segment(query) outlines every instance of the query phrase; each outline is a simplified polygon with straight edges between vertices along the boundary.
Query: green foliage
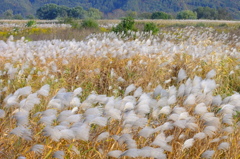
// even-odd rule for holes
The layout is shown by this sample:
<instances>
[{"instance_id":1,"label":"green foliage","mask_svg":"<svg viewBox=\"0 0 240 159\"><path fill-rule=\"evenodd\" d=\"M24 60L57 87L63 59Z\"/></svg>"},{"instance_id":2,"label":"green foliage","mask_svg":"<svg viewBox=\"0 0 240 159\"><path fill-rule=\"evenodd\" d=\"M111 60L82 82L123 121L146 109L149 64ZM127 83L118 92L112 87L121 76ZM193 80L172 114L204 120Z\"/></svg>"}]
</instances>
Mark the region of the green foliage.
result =
<instances>
[{"instance_id":1,"label":"green foliage","mask_svg":"<svg viewBox=\"0 0 240 159\"><path fill-rule=\"evenodd\" d=\"M177 19L197 19L197 13L189 10L185 10L180 12L177 14Z\"/></svg>"},{"instance_id":2,"label":"green foliage","mask_svg":"<svg viewBox=\"0 0 240 159\"><path fill-rule=\"evenodd\" d=\"M0 14L1 18L5 18L12 19L11 15L7 17L3 14L8 10L12 10L12 16L15 14L21 14L24 18L28 15L35 15L37 10L42 7L48 3L52 3L56 4L60 6L66 6L64 7L59 7L62 9L52 12L52 16L46 16L49 18L53 18L55 13L57 12L57 16L54 18L59 17L69 16L74 18L83 19L89 17L86 12L90 8L95 8L104 13L108 17L113 18L117 18L127 16L127 11L137 12L137 16L138 15L145 12L154 12L161 11L175 15L178 12L185 10L192 10L198 7L202 7L218 8L216 17L212 17L211 12L209 17L209 11L207 11L206 17L202 17L202 19L210 19L208 18L217 19L240 19L240 14L239 10L240 6L240 0L234 0L229 1L221 0L216 1L208 0L190 0L186 1L168 0L161 1L159 0L147 0L149 1L141 0L121 0L123 1L115 0L68 0L29 0L31 1L23 0L19 1L15 0L5 0L0 3ZM115 10L121 10L125 12L125 15L113 14ZM139 17L142 19L149 19L147 18ZM80 8L73 9L75 7L81 7ZM97 19L99 18L92 17L91 18Z\"/></svg>"},{"instance_id":3,"label":"green foliage","mask_svg":"<svg viewBox=\"0 0 240 159\"><path fill-rule=\"evenodd\" d=\"M195 9L194 8L194 12L198 13L197 14L197 18L200 19L223 19L227 20L232 19L231 15L230 14L227 10L222 8L216 9L211 8L207 7L199 7Z\"/></svg>"},{"instance_id":4,"label":"green foliage","mask_svg":"<svg viewBox=\"0 0 240 159\"><path fill-rule=\"evenodd\" d=\"M172 19L172 16L171 15L164 12L163 12L159 11L161 12L156 12L152 13L151 18L152 19Z\"/></svg>"},{"instance_id":5,"label":"green foliage","mask_svg":"<svg viewBox=\"0 0 240 159\"><path fill-rule=\"evenodd\" d=\"M36 21L34 20L29 20L26 24L25 26L28 27L35 27L36 25Z\"/></svg>"},{"instance_id":6,"label":"green foliage","mask_svg":"<svg viewBox=\"0 0 240 159\"><path fill-rule=\"evenodd\" d=\"M87 18L96 19L101 19L103 17L103 13L101 12L97 9L93 8L89 8L86 13Z\"/></svg>"},{"instance_id":7,"label":"green foliage","mask_svg":"<svg viewBox=\"0 0 240 159\"><path fill-rule=\"evenodd\" d=\"M124 18L123 18L119 24L117 26L112 28L112 31L116 32L114 33L120 32L124 32L126 35L129 30L132 31L136 31L137 29L135 27L135 23L134 18L130 17L126 17Z\"/></svg>"},{"instance_id":8,"label":"green foliage","mask_svg":"<svg viewBox=\"0 0 240 159\"><path fill-rule=\"evenodd\" d=\"M89 18L85 19L84 19L81 24L81 27L87 29L85 28L98 29L99 26L97 21L93 19Z\"/></svg>"},{"instance_id":9,"label":"green foliage","mask_svg":"<svg viewBox=\"0 0 240 159\"><path fill-rule=\"evenodd\" d=\"M37 10L36 15L39 19L47 19L51 20L57 18L59 13L57 12L59 12L59 8L58 5L50 3L51 4L47 4L42 7L41 7Z\"/></svg>"},{"instance_id":10,"label":"green foliage","mask_svg":"<svg viewBox=\"0 0 240 159\"><path fill-rule=\"evenodd\" d=\"M231 20L232 18L231 14L228 12L230 11L228 11L224 8L220 8L216 11L218 11L218 15L217 19L218 19L222 20L220 19L227 20Z\"/></svg>"},{"instance_id":11,"label":"green foliage","mask_svg":"<svg viewBox=\"0 0 240 159\"><path fill-rule=\"evenodd\" d=\"M142 12L144 13L140 13L138 16L139 19L151 19L152 13L148 12Z\"/></svg>"},{"instance_id":12,"label":"green foliage","mask_svg":"<svg viewBox=\"0 0 240 159\"><path fill-rule=\"evenodd\" d=\"M71 17L64 17L60 22L60 23L69 24L70 24L73 29L80 29L81 27L81 26L76 19L75 19Z\"/></svg>"},{"instance_id":13,"label":"green foliage","mask_svg":"<svg viewBox=\"0 0 240 159\"><path fill-rule=\"evenodd\" d=\"M12 19L13 17L13 10L9 9L7 10L3 13L3 17L6 19Z\"/></svg>"},{"instance_id":14,"label":"green foliage","mask_svg":"<svg viewBox=\"0 0 240 159\"><path fill-rule=\"evenodd\" d=\"M151 22L150 23L146 23L144 26L144 31L146 32L150 32L154 35L158 33L159 31L159 29L155 23Z\"/></svg>"},{"instance_id":15,"label":"green foliage","mask_svg":"<svg viewBox=\"0 0 240 159\"><path fill-rule=\"evenodd\" d=\"M198 7L198 8L194 10L197 14L197 18L200 19L217 19L217 10L212 8L206 7Z\"/></svg>"},{"instance_id":16,"label":"green foliage","mask_svg":"<svg viewBox=\"0 0 240 159\"><path fill-rule=\"evenodd\" d=\"M78 6L73 8L69 8L65 6L61 6L54 4L46 4L42 7L41 7L38 9L36 14L39 19L53 19L66 17L70 17L80 19L84 19L85 17L94 19L98 19L102 18L103 14L102 12L101 12L97 9L93 8L89 8L87 11L82 8L83 7Z\"/></svg>"},{"instance_id":17,"label":"green foliage","mask_svg":"<svg viewBox=\"0 0 240 159\"><path fill-rule=\"evenodd\" d=\"M13 17L13 19L21 20L24 19L21 14L15 14Z\"/></svg>"},{"instance_id":18,"label":"green foliage","mask_svg":"<svg viewBox=\"0 0 240 159\"><path fill-rule=\"evenodd\" d=\"M68 16L73 18L82 19L85 17L86 13L86 11L80 6L76 6L78 7L71 8L69 11L69 15Z\"/></svg>"},{"instance_id":19,"label":"green foliage","mask_svg":"<svg viewBox=\"0 0 240 159\"><path fill-rule=\"evenodd\" d=\"M27 15L26 18L29 19L35 19L35 16L31 14L29 15Z\"/></svg>"}]
</instances>

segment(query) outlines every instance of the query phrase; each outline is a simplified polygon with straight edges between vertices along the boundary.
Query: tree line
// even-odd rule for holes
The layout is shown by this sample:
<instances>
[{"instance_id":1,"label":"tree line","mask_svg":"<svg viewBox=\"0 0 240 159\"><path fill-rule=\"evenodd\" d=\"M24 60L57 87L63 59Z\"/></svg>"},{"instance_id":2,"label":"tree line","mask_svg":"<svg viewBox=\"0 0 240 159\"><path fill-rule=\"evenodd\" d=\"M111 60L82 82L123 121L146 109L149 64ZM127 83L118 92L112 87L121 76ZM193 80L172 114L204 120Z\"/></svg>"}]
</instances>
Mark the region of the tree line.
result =
<instances>
[{"instance_id":1,"label":"tree line","mask_svg":"<svg viewBox=\"0 0 240 159\"><path fill-rule=\"evenodd\" d=\"M103 13L97 9L95 8L90 8L86 10L84 10L81 6L73 7L75 8L70 8L66 6L63 6L50 3L51 4L46 4L38 9L37 8L36 14L37 18L42 19L46 19L50 20L55 19L61 17L70 17L79 19L90 18L96 19L100 19L103 17Z\"/></svg>"},{"instance_id":2,"label":"tree line","mask_svg":"<svg viewBox=\"0 0 240 159\"><path fill-rule=\"evenodd\" d=\"M30 19L36 18L41 19L45 19L52 20L58 18L62 18L69 17L77 19L87 19L85 18L99 19L103 18L108 19L112 19L126 17L132 17L136 19L207 19L218 20L216 19L225 20L230 20L232 19L231 15L226 9L222 8L214 9L215 8L205 7L199 7L195 9L191 10L185 10L181 11L176 14L167 13L162 11L157 11L152 13L148 12L125 11L118 9L106 14L95 8L84 9L83 7L79 6L78 6L71 8L66 6L49 3L51 4L46 4L43 6L37 9L35 16L31 15L25 18ZM19 14L14 15L12 11L8 10L3 14L5 19L23 19L23 17Z\"/></svg>"},{"instance_id":3,"label":"tree line","mask_svg":"<svg viewBox=\"0 0 240 159\"><path fill-rule=\"evenodd\" d=\"M217 9L206 7L199 7L193 10L185 10L178 12L175 16L171 14L161 11L159 11L151 13L138 13L135 11L125 11L118 9L117 11L113 12L112 13L112 17L107 14L104 18L118 18L129 16L138 19L214 19L212 20L221 19L228 20L232 19L231 15L230 14L226 9L222 8ZM46 4L38 9L36 13L37 18L42 19L55 19L59 17L70 17L80 19L88 18L99 19L103 18L104 13L103 15L103 13L97 9L93 8L89 8L88 10L84 10L81 6L73 7L75 8L70 8L65 6L61 6L54 4Z\"/></svg>"}]
</instances>

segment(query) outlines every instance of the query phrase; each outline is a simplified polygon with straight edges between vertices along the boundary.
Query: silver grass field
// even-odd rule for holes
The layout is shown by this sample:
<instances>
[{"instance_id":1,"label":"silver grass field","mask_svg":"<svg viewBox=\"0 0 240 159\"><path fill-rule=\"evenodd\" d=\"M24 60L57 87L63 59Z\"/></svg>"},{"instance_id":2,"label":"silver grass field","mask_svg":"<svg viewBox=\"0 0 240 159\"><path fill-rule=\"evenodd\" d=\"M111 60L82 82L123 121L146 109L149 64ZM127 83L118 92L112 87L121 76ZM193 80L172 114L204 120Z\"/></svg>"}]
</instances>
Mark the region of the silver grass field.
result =
<instances>
[{"instance_id":1,"label":"silver grass field","mask_svg":"<svg viewBox=\"0 0 240 159\"><path fill-rule=\"evenodd\" d=\"M129 37L111 32L91 34L82 41L57 39L49 40L29 41L23 37L17 41L11 35L6 42L0 39L0 158L7 159L32 159L39 158L43 159L54 158L62 159L115 158L128 159L126 158L177 159L203 158L210 159L240 159L240 37L234 33L220 32L213 27L200 27L189 26L182 28L171 28L167 30L162 30L156 35L143 32L129 32Z\"/></svg>"}]
</instances>

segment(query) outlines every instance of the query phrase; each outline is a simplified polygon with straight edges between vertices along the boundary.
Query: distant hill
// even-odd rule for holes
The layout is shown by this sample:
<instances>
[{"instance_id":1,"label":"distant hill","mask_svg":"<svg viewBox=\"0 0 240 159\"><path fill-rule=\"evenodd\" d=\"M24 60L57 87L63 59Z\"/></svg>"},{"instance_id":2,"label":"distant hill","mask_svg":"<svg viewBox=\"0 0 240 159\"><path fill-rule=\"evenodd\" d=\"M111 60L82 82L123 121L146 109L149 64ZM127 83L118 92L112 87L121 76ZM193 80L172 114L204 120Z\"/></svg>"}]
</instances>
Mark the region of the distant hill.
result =
<instances>
[{"instance_id":1,"label":"distant hill","mask_svg":"<svg viewBox=\"0 0 240 159\"><path fill-rule=\"evenodd\" d=\"M179 11L188 9L190 10L194 9L198 7L205 7L207 6L211 8L226 8L232 15L234 19L240 19L240 0L0 0L0 14L2 14L9 9L13 10L13 14L21 14L24 16L32 14L33 15L35 14L37 9L45 4L50 3L54 3L59 5L63 5L71 7L81 6L86 9L91 7L96 8L105 13L111 12L117 9L121 9L125 11L129 10L133 11L142 12L147 12L162 11L174 14Z\"/></svg>"}]
</instances>

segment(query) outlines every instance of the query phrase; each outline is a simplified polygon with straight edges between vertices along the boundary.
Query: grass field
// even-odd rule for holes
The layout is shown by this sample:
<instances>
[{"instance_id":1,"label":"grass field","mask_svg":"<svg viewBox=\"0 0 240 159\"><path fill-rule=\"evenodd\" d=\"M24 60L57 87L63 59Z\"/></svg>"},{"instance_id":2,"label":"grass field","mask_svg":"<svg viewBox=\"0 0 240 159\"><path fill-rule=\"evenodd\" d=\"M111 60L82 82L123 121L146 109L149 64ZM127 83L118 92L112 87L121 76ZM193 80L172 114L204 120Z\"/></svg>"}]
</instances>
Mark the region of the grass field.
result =
<instances>
[{"instance_id":1,"label":"grass field","mask_svg":"<svg viewBox=\"0 0 240 159\"><path fill-rule=\"evenodd\" d=\"M143 24L147 21L135 21L139 32L131 32L128 36L112 33L108 27L120 22L116 20L100 20L100 30L87 29L83 30L73 29L67 25L60 25L53 22L37 21L37 27L25 27L26 21L1 21L0 44L0 158L8 159L17 158L21 159L25 158L30 159L64 158L71 159L80 158L84 159L93 158L120 158L124 159L131 158L187 159L191 158L240 159L240 41L239 22L215 21L155 21L160 29L158 35L142 32Z\"/></svg>"}]
</instances>

